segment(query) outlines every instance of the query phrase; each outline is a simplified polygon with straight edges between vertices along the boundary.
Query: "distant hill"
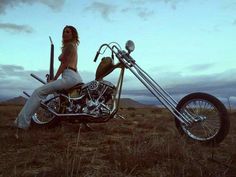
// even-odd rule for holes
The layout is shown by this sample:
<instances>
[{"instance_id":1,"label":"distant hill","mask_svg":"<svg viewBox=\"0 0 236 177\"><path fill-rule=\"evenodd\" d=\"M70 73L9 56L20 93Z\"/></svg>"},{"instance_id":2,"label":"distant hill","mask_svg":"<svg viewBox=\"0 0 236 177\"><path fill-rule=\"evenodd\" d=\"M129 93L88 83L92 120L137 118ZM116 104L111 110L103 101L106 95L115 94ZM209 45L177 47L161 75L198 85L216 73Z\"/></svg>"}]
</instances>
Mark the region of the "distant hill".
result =
<instances>
[{"instance_id":1,"label":"distant hill","mask_svg":"<svg viewBox=\"0 0 236 177\"><path fill-rule=\"evenodd\" d=\"M121 98L120 103L120 107L125 108L133 107L136 108L143 108L153 106L151 105L143 104L132 99L128 98Z\"/></svg>"},{"instance_id":2,"label":"distant hill","mask_svg":"<svg viewBox=\"0 0 236 177\"><path fill-rule=\"evenodd\" d=\"M132 100L134 99L126 98L121 98L120 103L120 107L123 108L132 108L130 107L137 108L144 108L151 107L155 105L158 105L159 107L163 107L163 105L157 102L149 102L146 104L145 102L145 104L138 101ZM0 105L24 105L27 99L21 96L19 96L8 100L0 101ZM234 100L230 100L230 105L232 108L236 108L236 101ZM227 100L221 100L226 107L229 108L229 104Z\"/></svg>"},{"instance_id":3,"label":"distant hill","mask_svg":"<svg viewBox=\"0 0 236 177\"><path fill-rule=\"evenodd\" d=\"M24 105L26 101L26 98L25 98L21 96L17 96L19 97L15 97L11 99L0 102L0 104L13 105Z\"/></svg>"}]
</instances>

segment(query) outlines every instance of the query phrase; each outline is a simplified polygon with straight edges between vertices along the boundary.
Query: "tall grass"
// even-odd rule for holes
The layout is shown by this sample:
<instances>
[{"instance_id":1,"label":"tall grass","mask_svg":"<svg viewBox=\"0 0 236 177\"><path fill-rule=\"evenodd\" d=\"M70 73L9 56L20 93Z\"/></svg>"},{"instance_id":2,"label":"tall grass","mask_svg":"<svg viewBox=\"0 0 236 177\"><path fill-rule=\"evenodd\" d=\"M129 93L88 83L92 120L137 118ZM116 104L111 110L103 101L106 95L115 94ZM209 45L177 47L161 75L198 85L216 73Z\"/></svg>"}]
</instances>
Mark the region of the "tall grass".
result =
<instances>
[{"instance_id":1,"label":"tall grass","mask_svg":"<svg viewBox=\"0 0 236 177\"><path fill-rule=\"evenodd\" d=\"M78 154L79 145L80 139L80 133L81 127L80 125L77 135L75 148L70 152L70 147L68 143L68 145L66 153L66 177L73 177L74 172L76 177L77 175L78 177L80 167L81 159L79 155Z\"/></svg>"},{"instance_id":2,"label":"tall grass","mask_svg":"<svg viewBox=\"0 0 236 177\"><path fill-rule=\"evenodd\" d=\"M91 125L95 131L89 132L83 130L80 126L63 122L62 126L54 129L33 129L27 132L21 134L21 138L16 141L14 137L15 130L6 125L10 123L16 117L18 107L10 113L1 108L3 117L0 118L0 177L59 177L234 177L235 173L236 160L235 137L236 132L235 121L235 114L232 114L232 127L229 135L219 146L214 148L201 145L197 143L189 143L179 135L169 114L165 110L161 110L156 111L152 108L131 110L123 109L122 114L126 115L127 119L123 120L115 119L105 124L95 124Z\"/></svg>"}]
</instances>

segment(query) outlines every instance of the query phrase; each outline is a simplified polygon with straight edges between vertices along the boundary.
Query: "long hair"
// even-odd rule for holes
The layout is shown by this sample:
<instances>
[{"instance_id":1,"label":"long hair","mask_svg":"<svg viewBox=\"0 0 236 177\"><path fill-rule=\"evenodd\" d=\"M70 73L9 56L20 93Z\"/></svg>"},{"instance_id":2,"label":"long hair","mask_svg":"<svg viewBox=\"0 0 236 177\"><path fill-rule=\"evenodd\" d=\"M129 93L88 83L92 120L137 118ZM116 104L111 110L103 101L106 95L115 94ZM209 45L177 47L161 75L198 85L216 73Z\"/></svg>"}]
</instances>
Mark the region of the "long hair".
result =
<instances>
[{"instance_id":1,"label":"long hair","mask_svg":"<svg viewBox=\"0 0 236 177\"><path fill-rule=\"evenodd\" d=\"M63 38L63 34L66 28L67 28L71 29L72 33L72 40L69 42L75 42L77 46L78 46L80 42L79 38L78 33L75 27L67 25L67 26L64 27L62 35L62 40ZM65 41L63 39L62 41L62 49L63 49L65 45Z\"/></svg>"}]
</instances>

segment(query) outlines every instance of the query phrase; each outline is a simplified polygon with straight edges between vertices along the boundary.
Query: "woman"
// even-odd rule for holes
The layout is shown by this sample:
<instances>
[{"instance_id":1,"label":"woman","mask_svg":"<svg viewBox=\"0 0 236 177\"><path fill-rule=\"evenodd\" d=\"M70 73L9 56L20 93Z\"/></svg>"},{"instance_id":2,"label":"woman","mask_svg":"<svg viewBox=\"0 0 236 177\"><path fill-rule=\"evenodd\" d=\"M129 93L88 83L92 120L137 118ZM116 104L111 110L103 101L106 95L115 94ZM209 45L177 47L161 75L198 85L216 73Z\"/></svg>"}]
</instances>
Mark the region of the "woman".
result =
<instances>
[{"instance_id":1,"label":"woman","mask_svg":"<svg viewBox=\"0 0 236 177\"><path fill-rule=\"evenodd\" d=\"M77 84L82 82L82 80L78 72L77 71L77 47L79 44L79 39L77 31L73 26L66 26L63 30L62 39L62 53L59 57L59 59L61 63L53 80L51 80L46 84L41 87L36 89L26 103L16 119L14 123L16 127L22 129L26 129L30 126L31 120L32 115L36 112L40 105L40 101L56 91L70 88ZM62 78L58 79L61 74L62 74Z\"/></svg>"}]
</instances>

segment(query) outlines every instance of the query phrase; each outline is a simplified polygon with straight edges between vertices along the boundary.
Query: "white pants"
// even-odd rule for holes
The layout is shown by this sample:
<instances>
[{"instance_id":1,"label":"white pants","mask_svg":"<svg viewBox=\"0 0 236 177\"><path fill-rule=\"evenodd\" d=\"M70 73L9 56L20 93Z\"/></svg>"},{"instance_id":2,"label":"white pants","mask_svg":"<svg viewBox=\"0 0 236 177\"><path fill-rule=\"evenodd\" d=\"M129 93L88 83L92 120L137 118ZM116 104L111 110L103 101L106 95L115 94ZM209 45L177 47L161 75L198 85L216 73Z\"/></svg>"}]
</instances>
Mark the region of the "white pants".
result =
<instances>
[{"instance_id":1,"label":"white pants","mask_svg":"<svg viewBox=\"0 0 236 177\"><path fill-rule=\"evenodd\" d=\"M65 69L62 74L62 78L52 82L46 84L36 89L35 90L22 109L15 121L16 126L19 128L27 129L30 125L31 121L31 118L40 106L40 102L47 97L47 95L51 94L57 91L70 88L77 84L82 82L80 75L76 72L70 69Z\"/></svg>"}]
</instances>

